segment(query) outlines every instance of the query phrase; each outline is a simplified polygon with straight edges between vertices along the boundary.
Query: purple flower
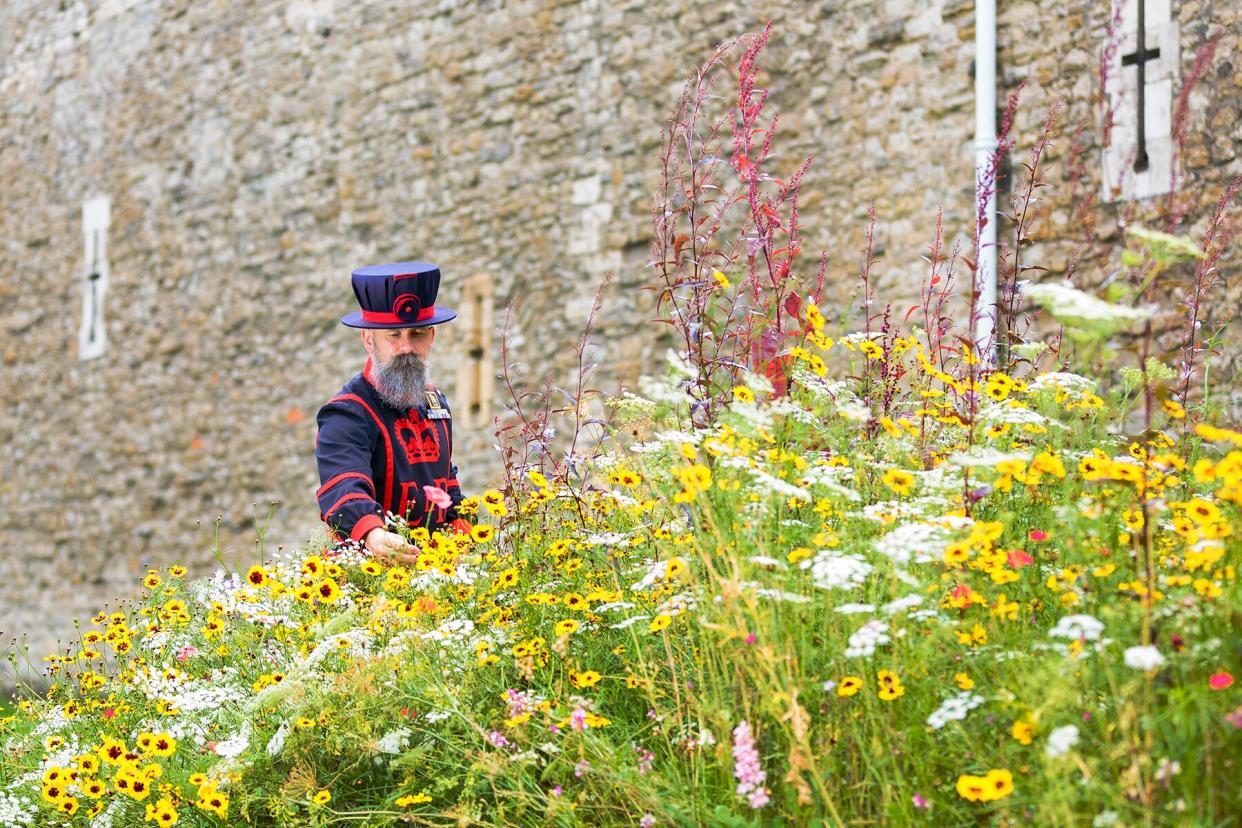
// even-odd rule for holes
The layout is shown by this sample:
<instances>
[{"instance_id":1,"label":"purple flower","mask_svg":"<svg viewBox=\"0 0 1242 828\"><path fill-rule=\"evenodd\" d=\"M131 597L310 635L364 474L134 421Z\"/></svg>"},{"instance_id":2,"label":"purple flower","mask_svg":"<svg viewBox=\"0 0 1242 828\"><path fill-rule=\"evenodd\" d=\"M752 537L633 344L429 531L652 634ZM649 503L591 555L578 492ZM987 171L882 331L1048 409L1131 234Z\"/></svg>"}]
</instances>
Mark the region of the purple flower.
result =
<instances>
[{"instance_id":1,"label":"purple flower","mask_svg":"<svg viewBox=\"0 0 1242 828\"><path fill-rule=\"evenodd\" d=\"M582 706L577 706L572 713L570 719L571 728L576 731L582 731L586 729L586 712Z\"/></svg>"},{"instance_id":2,"label":"purple flower","mask_svg":"<svg viewBox=\"0 0 1242 828\"><path fill-rule=\"evenodd\" d=\"M500 732L494 730L487 735L488 741L496 747L505 747L510 745L509 740Z\"/></svg>"},{"instance_id":3,"label":"purple flower","mask_svg":"<svg viewBox=\"0 0 1242 828\"><path fill-rule=\"evenodd\" d=\"M563 792L562 786L558 785L551 790L551 795L557 797L561 796Z\"/></svg>"},{"instance_id":4,"label":"purple flower","mask_svg":"<svg viewBox=\"0 0 1242 828\"><path fill-rule=\"evenodd\" d=\"M655 824L655 817L649 812L644 814L639 823L640 828L652 828Z\"/></svg>"},{"instance_id":5,"label":"purple flower","mask_svg":"<svg viewBox=\"0 0 1242 828\"><path fill-rule=\"evenodd\" d=\"M591 766L589 760L584 759L579 761L575 767L575 778L581 778L589 771Z\"/></svg>"},{"instance_id":6,"label":"purple flower","mask_svg":"<svg viewBox=\"0 0 1242 828\"><path fill-rule=\"evenodd\" d=\"M917 808L925 810L930 809L931 803L920 794L919 793L915 793L912 798L912 804Z\"/></svg>"}]
</instances>

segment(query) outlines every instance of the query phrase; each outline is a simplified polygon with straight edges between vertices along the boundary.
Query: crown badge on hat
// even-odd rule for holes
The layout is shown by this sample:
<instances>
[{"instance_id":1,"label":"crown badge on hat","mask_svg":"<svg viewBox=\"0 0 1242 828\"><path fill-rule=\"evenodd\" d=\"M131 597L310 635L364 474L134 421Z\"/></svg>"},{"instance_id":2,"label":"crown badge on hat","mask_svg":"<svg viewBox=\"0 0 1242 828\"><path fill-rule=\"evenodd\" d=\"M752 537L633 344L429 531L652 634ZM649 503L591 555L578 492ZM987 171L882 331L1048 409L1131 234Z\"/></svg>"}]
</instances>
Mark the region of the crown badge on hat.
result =
<instances>
[{"instance_id":1,"label":"crown badge on hat","mask_svg":"<svg viewBox=\"0 0 1242 828\"><path fill-rule=\"evenodd\" d=\"M366 266L352 271L351 285L362 310L343 315L340 322L349 327L381 329L417 327L439 324L457 318L454 309L435 305L440 281L440 271L436 265L423 262L401 262Z\"/></svg>"}]
</instances>

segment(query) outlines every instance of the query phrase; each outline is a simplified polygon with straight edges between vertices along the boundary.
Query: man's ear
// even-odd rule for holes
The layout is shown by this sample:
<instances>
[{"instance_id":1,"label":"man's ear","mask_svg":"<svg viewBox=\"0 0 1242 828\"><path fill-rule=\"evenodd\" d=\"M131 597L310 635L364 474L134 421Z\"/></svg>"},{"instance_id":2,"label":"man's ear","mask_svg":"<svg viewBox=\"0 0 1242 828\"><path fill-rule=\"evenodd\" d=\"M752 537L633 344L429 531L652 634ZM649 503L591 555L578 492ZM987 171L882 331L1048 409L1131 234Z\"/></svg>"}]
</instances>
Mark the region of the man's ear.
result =
<instances>
[{"instance_id":1,"label":"man's ear","mask_svg":"<svg viewBox=\"0 0 1242 828\"><path fill-rule=\"evenodd\" d=\"M370 330L364 329L359 332L364 348L370 356L371 354L372 356L374 347L373 342L373 334Z\"/></svg>"}]
</instances>

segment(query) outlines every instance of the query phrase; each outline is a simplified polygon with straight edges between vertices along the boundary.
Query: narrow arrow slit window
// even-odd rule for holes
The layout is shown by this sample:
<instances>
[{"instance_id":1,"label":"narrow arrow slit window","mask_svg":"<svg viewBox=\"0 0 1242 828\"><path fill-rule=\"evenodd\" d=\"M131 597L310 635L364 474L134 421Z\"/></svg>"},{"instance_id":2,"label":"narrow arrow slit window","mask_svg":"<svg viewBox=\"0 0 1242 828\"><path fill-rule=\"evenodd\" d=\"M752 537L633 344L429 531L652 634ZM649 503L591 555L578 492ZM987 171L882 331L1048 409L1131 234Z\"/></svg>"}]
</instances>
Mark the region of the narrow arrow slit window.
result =
<instances>
[{"instance_id":1,"label":"narrow arrow slit window","mask_svg":"<svg viewBox=\"0 0 1242 828\"><path fill-rule=\"evenodd\" d=\"M107 237L110 221L110 203L108 197L98 197L87 200L83 205L84 265L81 285L83 314L79 337L79 359L86 360L102 356L106 348L106 331L104 321L104 302L108 281Z\"/></svg>"}]
</instances>

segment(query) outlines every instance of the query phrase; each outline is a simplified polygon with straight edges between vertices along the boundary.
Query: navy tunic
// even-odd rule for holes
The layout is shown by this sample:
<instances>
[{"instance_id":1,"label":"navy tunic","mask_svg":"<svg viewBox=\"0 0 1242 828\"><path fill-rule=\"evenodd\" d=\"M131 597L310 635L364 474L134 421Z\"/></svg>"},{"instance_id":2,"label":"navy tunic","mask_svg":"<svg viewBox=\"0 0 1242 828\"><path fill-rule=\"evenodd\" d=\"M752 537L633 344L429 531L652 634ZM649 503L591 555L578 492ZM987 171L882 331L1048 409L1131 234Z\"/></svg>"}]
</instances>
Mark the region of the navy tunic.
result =
<instances>
[{"instance_id":1,"label":"navy tunic","mask_svg":"<svg viewBox=\"0 0 1242 828\"><path fill-rule=\"evenodd\" d=\"M430 384L425 403L406 410L395 408L382 401L373 384L372 363L369 358L362 372L353 376L317 413L316 455L321 485L317 493L322 520L340 537L361 541L372 528L383 526L384 513L405 516L410 526L423 526L433 531L457 519L456 508L463 498L453 463L451 416L445 396ZM452 505L444 509L428 502L423 486L436 486L450 495Z\"/></svg>"}]
</instances>

